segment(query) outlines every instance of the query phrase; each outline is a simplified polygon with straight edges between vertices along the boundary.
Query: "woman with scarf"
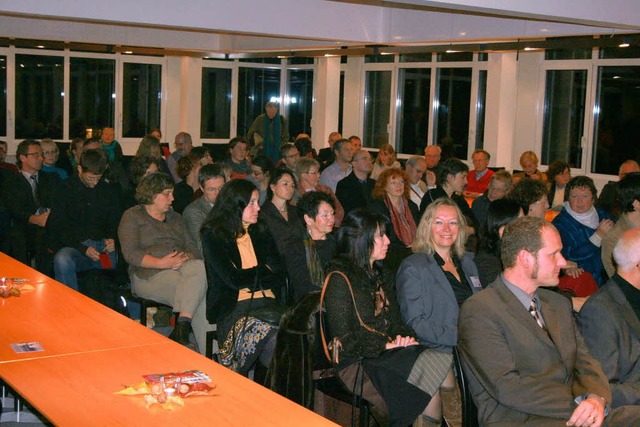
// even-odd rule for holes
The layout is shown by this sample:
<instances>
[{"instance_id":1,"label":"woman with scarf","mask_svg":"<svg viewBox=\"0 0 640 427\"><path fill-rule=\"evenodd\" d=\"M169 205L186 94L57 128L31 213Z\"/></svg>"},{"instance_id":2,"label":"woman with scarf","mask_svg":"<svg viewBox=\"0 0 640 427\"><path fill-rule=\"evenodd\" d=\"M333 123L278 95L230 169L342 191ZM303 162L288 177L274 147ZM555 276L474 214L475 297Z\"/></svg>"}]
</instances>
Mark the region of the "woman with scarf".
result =
<instances>
[{"instance_id":1,"label":"woman with scarf","mask_svg":"<svg viewBox=\"0 0 640 427\"><path fill-rule=\"evenodd\" d=\"M577 263L576 271L564 270L568 275L575 278L575 273L583 274L583 270L591 274L599 286L605 284L605 274L601 258L601 243L603 238L609 231L614 223L608 213L594 207L597 191L592 179L585 176L576 176L570 180L565 189L565 200L562 211L554 218L553 223L560 233L563 245L562 254L567 260Z\"/></svg>"},{"instance_id":2,"label":"woman with scarf","mask_svg":"<svg viewBox=\"0 0 640 427\"><path fill-rule=\"evenodd\" d=\"M389 231L390 245L391 250L385 261L385 267L395 272L404 258L411 254L411 246L416 235L416 225L419 221L419 212L417 206L410 199L409 177L404 170L392 168L382 172L378 178L372 194L373 201L370 208L388 218L392 226Z\"/></svg>"},{"instance_id":3,"label":"woman with scarf","mask_svg":"<svg viewBox=\"0 0 640 427\"><path fill-rule=\"evenodd\" d=\"M334 204L332 197L325 193L317 191L304 194L298 201L297 209L304 221L306 228L302 235L294 236L288 240L287 249L284 253L290 283L294 296L294 301L299 301L302 296L309 292L321 290L324 277L324 265L334 257L336 243L332 233L335 221Z\"/></svg>"}]
</instances>

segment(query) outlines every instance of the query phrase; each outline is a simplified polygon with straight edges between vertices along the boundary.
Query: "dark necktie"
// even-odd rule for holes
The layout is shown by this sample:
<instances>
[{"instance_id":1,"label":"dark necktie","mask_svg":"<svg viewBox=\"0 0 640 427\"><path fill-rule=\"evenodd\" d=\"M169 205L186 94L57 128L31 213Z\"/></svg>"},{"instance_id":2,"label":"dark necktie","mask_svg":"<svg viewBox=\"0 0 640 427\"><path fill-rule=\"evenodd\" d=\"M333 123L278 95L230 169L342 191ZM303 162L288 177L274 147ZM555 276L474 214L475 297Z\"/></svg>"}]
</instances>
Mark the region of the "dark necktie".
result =
<instances>
[{"instance_id":1,"label":"dark necktie","mask_svg":"<svg viewBox=\"0 0 640 427\"><path fill-rule=\"evenodd\" d=\"M532 299L529 309L530 314L533 316L537 323L539 327L546 331L546 328L542 320L542 318L539 312L538 313L537 303L535 299Z\"/></svg>"},{"instance_id":2,"label":"dark necktie","mask_svg":"<svg viewBox=\"0 0 640 427\"><path fill-rule=\"evenodd\" d=\"M30 177L33 182L32 188L32 192L33 198L37 208L40 208L41 206L39 198L38 189L38 180L36 175L31 175L31 177Z\"/></svg>"}]
</instances>

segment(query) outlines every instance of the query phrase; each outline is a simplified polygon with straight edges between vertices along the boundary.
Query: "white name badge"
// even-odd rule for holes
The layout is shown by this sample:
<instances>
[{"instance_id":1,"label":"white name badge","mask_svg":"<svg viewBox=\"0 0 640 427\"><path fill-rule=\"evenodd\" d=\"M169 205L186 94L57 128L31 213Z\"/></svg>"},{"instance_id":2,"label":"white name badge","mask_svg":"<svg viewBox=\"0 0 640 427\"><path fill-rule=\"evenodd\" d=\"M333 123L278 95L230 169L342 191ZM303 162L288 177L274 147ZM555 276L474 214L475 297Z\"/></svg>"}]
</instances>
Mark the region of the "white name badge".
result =
<instances>
[{"instance_id":1,"label":"white name badge","mask_svg":"<svg viewBox=\"0 0 640 427\"><path fill-rule=\"evenodd\" d=\"M472 282L472 286L475 288L482 288L481 283L478 276L470 276L470 278Z\"/></svg>"}]
</instances>

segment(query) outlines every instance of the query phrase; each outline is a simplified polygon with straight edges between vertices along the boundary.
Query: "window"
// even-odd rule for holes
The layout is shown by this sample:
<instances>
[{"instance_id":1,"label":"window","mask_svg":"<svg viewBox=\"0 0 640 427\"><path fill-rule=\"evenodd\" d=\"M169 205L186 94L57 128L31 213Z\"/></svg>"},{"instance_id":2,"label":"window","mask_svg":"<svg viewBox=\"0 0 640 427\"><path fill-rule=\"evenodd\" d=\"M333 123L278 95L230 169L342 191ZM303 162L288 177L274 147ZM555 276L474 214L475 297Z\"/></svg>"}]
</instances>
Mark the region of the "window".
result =
<instances>
[{"instance_id":1,"label":"window","mask_svg":"<svg viewBox=\"0 0 640 427\"><path fill-rule=\"evenodd\" d=\"M201 127L200 134L201 138L207 138L230 139L230 127L231 105L231 69L207 68L202 68L202 75L201 116Z\"/></svg>"},{"instance_id":2,"label":"window","mask_svg":"<svg viewBox=\"0 0 640 427\"><path fill-rule=\"evenodd\" d=\"M365 83L364 116L364 125L363 146L378 148L381 144L389 142L388 128L390 111L391 71L367 71Z\"/></svg>"},{"instance_id":3,"label":"window","mask_svg":"<svg viewBox=\"0 0 640 427\"><path fill-rule=\"evenodd\" d=\"M480 149L484 147L485 114L486 95L487 85L487 77L488 73L487 70L479 70L478 85L478 96L475 109L476 117L475 149Z\"/></svg>"},{"instance_id":4,"label":"window","mask_svg":"<svg viewBox=\"0 0 640 427\"><path fill-rule=\"evenodd\" d=\"M436 127L434 131L434 143L441 145L444 153L449 154L461 159L467 159L468 155L469 121L472 72L472 68L439 68L437 74L437 86L436 90L437 98L437 106Z\"/></svg>"},{"instance_id":5,"label":"window","mask_svg":"<svg viewBox=\"0 0 640 427\"><path fill-rule=\"evenodd\" d=\"M64 74L63 57L55 56L45 56L16 54L16 104L15 137L19 139L33 138L37 139L46 138L61 139L63 135L63 120Z\"/></svg>"},{"instance_id":6,"label":"window","mask_svg":"<svg viewBox=\"0 0 640 427\"><path fill-rule=\"evenodd\" d=\"M161 103L161 79L162 65L156 64L124 63L123 72L123 124L122 137L143 137L151 129L160 127Z\"/></svg>"},{"instance_id":7,"label":"window","mask_svg":"<svg viewBox=\"0 0 640 427\"><path fill-rule=\"evenodd\" d=\"M473 52L460 52L452 51L450 52L443 52L437 53L437 62L468 62L473 61Z\"/></svg>"},{"instance_id":8,"label":"window","mask_svg":"<svg viewBox=\"0 0 640 427\"><path fill-rule=\"evenodd\" d=\"M583 134L584 124L587 70L548 70L546 76L544 112L543 121L542 164L549 164L556 160L566 160L573 168L580 168L582 156L581 142Z\"/></svg>"},{"instance_id":9,"label":"window","mask_svg":"<svg viewBox=\"0 0 640 427\"><path fill-rule=\"evenodd\" d=\"M313 70L308 70L288 70L288 84L286 104L286 115L289 122L289 129L291 137L295 138L295 136L301 133L311 134L311 123L313 92Z\"/></svg>"},{"instance_id":10,"label":"window","mask_svg":"<svg viewBox=\"0 0 640 427\"><path fill-rule=\"evenodd\" d=\"M430 112L430 90L432 69L428 68L407 68L399 70L398 76L398 95L396 133L396 144L398 153L411 154L422 154L427 143Z\"/></svg>"},{"instance_id":11,"label":"window","mask_svg":"<svg viewBox=\"0 0 640 427\"><path fill-rule=\"evenodd\" d=\"M640 113L640 66L607 66L598 68L598 92L595 106L594 149L591 172L617 175L620 164L629 159L638 159L638 151L640 147L637 136Z\"/></svg>"},{"instance_id":12,"label":"window","mask_svg":"<svg viewBox=\"0 0 640 427\"><path fill-rule=\"evenodd\" d=\"M6 71L7 64L7 60L6 56L0 56L0 136L7 136L7 69Z\"/></svg>"},{"instance_id":13,"label":"window","mask_svg":"<svg viewBox=\"0 0 640 427\"><path fill-rule=\"evenodd\" d=\"M87 134L98 135L101 129L108 126L113 128L115 109L115 61L107 59L77 58L71 57L70 62L69 132L70 139L77 137L85 138Z\"/></svg>"},{"instance_id":14,"label":"window","mask_svg":"<svg viewBox=\"0 0 640 427\"><path fill-rule=\"evenodd\" d=\"M239 74L238 116L237 129L237 135L244 137L257 116L264 113L265 104L270 101L280 101L280 70L276 69L240 67Z\"/></svg>"},{"instance_id":15,"label":"window","mask_svg":"<svg viewBox=\"0 0 640 427\"><path fill-rule=\"evenodd\" d=\"M431 62L432 58L432 52L426 53L417 53L399 54L399 60L401 63L418 62Z\"/></svg>"}]
</instances>

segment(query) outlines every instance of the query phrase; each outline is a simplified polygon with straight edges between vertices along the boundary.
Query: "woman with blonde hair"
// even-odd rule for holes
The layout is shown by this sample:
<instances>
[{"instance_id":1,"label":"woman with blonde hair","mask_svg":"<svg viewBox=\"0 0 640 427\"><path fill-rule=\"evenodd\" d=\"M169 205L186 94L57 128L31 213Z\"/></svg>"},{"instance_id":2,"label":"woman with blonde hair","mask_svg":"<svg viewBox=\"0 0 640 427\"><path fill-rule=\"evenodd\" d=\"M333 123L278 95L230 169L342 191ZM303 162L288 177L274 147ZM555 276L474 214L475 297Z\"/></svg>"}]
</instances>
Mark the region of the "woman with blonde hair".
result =
<instances>
[{"instance_id":1,"label":"woman with blonde hair","mask_svg":"<svg viewBox=\"0 0 640 427\"><path fill-rule=\"evenodd\" d=\"M378 154L374 163L372 172L371 173L371 179L377 180L380 175L384 170L392 168L400 169L401 167L400 163L397 160L397 156L395 150L390 144L386 143L380 146Z\"/></svg>"},{"instance_id":2,"label":"woman with blonde hair","mask_svg":"<svg viewBox=\"0 0 640 427\"><path fill-rule=\"evenodd\" d=\"M518 172L513 174L513 184L517 183L524 178L528 178L541 180L546 183L548 179L546 174L538 170L539 161L538 157L535 152L531 151L524 151L520 157L519 162L522 168L522 172Z\"/></svg>"},{"instance_id":3,"label":"woman with blonde hair","mask_svg":"<svg viewBox=\"0 0 640 427\"><path fill-rule=\"evenodd\" d=\"M471 254L465 251L465 244L467 231L465 218L455 202L449 198L439 198L427 207L418 226L415 239L412 247L414 254L405 259L400 266L396 279L399 303L403 320L414 329L420 343L429 347L450 353L457 344L457 330L459 306L474 293L482 289L478 272ZM447 381L440 389L445 420L455 418L456 389L451 372Z\"/></svg>"}]
</instances>

